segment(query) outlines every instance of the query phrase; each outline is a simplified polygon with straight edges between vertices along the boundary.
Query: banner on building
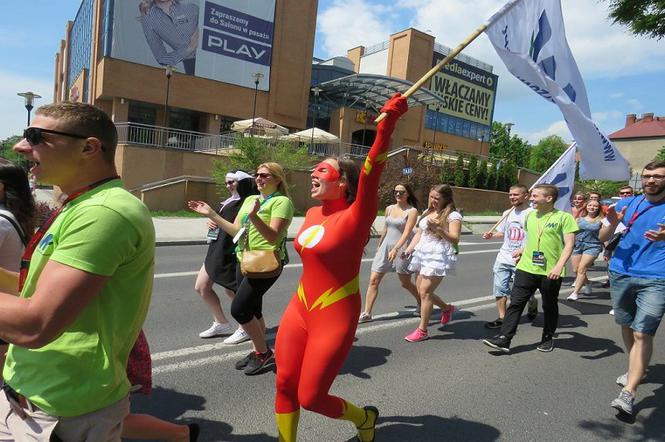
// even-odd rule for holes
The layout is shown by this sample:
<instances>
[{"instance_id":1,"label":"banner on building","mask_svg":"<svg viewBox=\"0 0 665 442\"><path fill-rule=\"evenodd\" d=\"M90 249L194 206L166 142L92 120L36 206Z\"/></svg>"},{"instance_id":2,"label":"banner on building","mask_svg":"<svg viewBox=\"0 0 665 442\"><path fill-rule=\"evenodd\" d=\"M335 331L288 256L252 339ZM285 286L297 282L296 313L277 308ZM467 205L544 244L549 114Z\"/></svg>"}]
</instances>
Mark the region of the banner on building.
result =
<instances>
[{"instance_id":1,"label":"banner on building","mask_svg":"<svg viewBox=\"0 0 665 442\"><path fill-rule=\"evenodd\" d=\"M429 87L430 91L442 98L441 102L429 106L430 111L439 108L439 112L475 122L484 126L491 126L498 76L458 60L453 60L433 76ZM437 64L445 56L435 53L433 65Z\"/></svg>"},{"instance_id":2,"label":"banner on building","mask_svg":"<svg viewBox=\"0 0 665 442\"><path fill-rule=\"evenodd\" d=\"M251 88L255 87L256 74L260 74L258 90L268 91L274 31L275 0L263 0L259 2L249 2L242 0L185 0L169 2L169 6L160 7L160 2L140 0L114 1L111 57L155 67L174 66L177 72Z\"/></svg>"}]
</instances>

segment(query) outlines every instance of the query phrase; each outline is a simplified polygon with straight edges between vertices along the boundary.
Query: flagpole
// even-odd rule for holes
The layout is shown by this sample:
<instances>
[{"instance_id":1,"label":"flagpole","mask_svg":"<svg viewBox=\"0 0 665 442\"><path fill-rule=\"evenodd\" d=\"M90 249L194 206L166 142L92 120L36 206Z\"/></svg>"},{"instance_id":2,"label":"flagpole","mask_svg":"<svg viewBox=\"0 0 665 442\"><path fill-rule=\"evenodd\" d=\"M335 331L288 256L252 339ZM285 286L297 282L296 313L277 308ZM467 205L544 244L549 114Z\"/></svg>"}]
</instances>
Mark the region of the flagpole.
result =
<instances>
[{"instance_id":1,"label":"flagpole","mask_svg":"<svg viewBox=\"0 0 665 442\"><path fill-rule=\"evenodd\" d=\"M538 184L540 179L545 176L563 159L570 149L576 147L576 143L574 141L564 152L541 176L529 189L529 192ZM514 209L513 205L502 217L498 222L494 224L488 232L493 232L510 214Z\"/></svg>"},{"instance_id":2,"label":"flagpole","mask_svg":"<svg viewBox=\"0 0 665 442\"><path fill-rule=\"evenodd\" d=\"M403 95L404 97L408 98L419 89L444 66L454 59L460 52L481 34L495 21L504 15L514 6L522 0L512 0L508 3L495 15L495 20L491 22L487 22L480 26L455 48L444 58L425 74L406 91ZM375 119L375 123L382 121L388 114L383 112Z\"/></svg>"}]
</instances>

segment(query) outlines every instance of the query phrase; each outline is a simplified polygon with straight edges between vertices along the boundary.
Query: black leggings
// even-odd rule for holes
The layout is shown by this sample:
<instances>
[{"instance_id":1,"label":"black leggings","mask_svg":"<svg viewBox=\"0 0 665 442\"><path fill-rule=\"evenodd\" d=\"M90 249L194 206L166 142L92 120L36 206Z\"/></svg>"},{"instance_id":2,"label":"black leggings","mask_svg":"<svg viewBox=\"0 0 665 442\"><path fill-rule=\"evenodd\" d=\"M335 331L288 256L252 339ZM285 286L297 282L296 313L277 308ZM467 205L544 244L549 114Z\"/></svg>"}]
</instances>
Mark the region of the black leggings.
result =
<instances>
[{"instance_id":1,"label":"black leggings","mask_svg":"<svg viewBox=\"0 0 665 442\"><path fill-rule=\"evenodd\" d=\"M262 319L262 297L270 288L274 284L281 274L274 277L265 279L247 278L241 273L240 264L236 269L236 273L237 289L231 307L231 314L236 321L242 325L250 322L253 318Z\"/></svg>"}]
</instances>

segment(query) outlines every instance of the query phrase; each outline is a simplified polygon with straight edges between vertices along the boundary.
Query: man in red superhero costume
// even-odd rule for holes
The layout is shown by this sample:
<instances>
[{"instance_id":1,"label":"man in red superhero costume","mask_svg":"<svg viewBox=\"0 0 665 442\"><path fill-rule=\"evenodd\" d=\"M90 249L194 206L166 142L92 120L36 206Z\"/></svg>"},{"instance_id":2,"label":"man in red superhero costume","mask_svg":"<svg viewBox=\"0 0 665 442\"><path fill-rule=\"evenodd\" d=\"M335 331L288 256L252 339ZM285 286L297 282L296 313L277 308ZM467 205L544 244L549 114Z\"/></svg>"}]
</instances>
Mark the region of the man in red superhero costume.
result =
<instances>
[{"instance_id":1,"label":"man in red superhero costume","mask_svg":"<svg viewBox=\"0 0 665 442\"><path fill-rule=\"evenodd\" d=\"M386 163L390 137L397 121L408 109L406 98L397 93L381 108L389 115L377 125L377 136L358 177L358 169L349 160L327 159L320 163L312 174L312 197L322 201L323 205L311 208L307 213L303 224L293 244L302 259L303 271L299 285L280 322L276 344L277 375L275 408L280 441L296 442L300 407L337 419L349 420L356 425L360 442L373 441L378 409L370 406L360 408L345 400L328 394L331 385L346 359L354 338L361 304L358 275L364 247L378 208L378 189L381 173Z\"/></svg>"}]
</instances>

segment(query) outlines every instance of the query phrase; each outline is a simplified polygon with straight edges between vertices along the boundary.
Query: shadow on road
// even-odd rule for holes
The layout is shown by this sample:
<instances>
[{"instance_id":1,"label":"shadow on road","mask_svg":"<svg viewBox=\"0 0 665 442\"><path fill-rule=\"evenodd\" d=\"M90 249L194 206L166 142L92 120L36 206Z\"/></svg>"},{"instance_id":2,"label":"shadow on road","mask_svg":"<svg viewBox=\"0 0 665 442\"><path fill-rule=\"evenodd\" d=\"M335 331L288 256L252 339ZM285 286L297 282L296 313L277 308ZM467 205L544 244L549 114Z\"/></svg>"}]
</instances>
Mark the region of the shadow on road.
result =
<instances>
[{"instance_id":1,"label":"shadow on road","mask_svg":"<svg viewBox=\"0 0 665 442\"><path fill-rule=\"evenodd\" d=\"M616 344L614 340L610 339L591 337L580 333L569 331L559 332L555 340L556 347L575 352L583 353L598 352L596 355L582 355L581 357L585 359L592 360L600 359L611 356L618 353L622 353L623 349Z\"/></svg>"},{"instance_id":2,"label":"shadow on road","mask_svg":"<svg viewBox=\"0 0 665 442\"><path fill-rule=\"evenodd\" d=\"M365 346L358 346L354 345L351 349L346 361L339 374L350 374L362 379L370 379L371 377L365 370L383 365L388 362L388 356L392 354L392 351L386 348Z\"/></svg>"},{"instance_id":3,"label":"shadow on road","mask_svg":"<svg viewBox=\"0 0 665 442\"><path fill-rule=\"evenodd\" d=\"M494 441L500 437L500 431L494 427L484 424L454 417L446 418L430 415L423 416L380 416L375 439L386 442L405 442L458 441L473 441L477 442ZM354 437L347 442L358 441Z\"/></svg>"},{"instance_id":4,"label":"shadow on road","mask_svg":"<svg viewBox=\"0 0 665 442\"><path fill-rule=\"evenodd\" d=\"M276 440L266 434L244 435L232 435L233 427L226 423L197 418L182 418L183 415L191 411L204 410L206 401L204 397L155 386L150 396L138 395L131 396L131 411L135 413L143 413L152 415L164 420L181 424L188 423L198 423L201 429L201 433L198 440L202 442L207 441L227 441L258 442L272 441Z\"/></svg>"}]
</instances>

